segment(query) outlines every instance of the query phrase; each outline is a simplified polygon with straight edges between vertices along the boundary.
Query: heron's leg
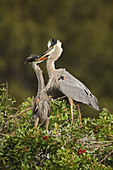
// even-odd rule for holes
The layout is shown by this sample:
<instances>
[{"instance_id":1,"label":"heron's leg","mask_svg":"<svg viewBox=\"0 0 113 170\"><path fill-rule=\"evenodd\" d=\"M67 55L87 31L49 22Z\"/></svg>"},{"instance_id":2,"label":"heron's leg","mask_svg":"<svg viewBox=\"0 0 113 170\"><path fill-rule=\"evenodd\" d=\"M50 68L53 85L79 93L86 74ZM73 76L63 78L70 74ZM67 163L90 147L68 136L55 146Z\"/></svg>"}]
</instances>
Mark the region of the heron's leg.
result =
<instances>
[{"instance_id":1,"label":"heron's leg","mask_svg":"<svg viewBox=\"0 0 113 170\"><path fill-rule=\"evenodd\" d=\"M79 118L79 127L81 127L81 114L79 105L76 101L77 108L78 106Z\"/></svg>"},{"instance_id":2,"label":"heron's leg","mask_svg":"<svg viewBox=\"0 0 113 170\"><path fill-rule=\"evenodd\" d=\"M47 132L48 131L49 123L49 118L47 118L45 124Z\"/></svg>"},{"instance_id":3,"label":"heron's leg","mask_svg":"<svg viewBox=\"0 0 113 170\"><path fill-rule=\"evenodd\" d=\"M69 98L68 97L71 109L71 125L72 127L73 119L73 100Z\"/></svg>"},{"instance_id":4,"label":"heron's leg","mask_svg":"<svg viewBox=\"0 0 113 170\"><path fill-rule=\"evenodd\" d=\"M36 117L35 121L35 125L34 128L36 128L38 124L39 121L39 117Z\"/></svg>"}]
</instances>

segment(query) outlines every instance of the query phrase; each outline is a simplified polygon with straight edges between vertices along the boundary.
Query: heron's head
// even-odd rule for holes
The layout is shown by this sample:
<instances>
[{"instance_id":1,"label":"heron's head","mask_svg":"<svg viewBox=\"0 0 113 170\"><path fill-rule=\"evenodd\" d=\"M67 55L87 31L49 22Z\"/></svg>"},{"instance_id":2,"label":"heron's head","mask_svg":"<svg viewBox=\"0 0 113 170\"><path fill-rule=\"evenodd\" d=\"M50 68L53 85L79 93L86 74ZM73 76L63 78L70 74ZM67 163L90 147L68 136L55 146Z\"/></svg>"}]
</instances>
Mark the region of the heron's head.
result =
<instances>
[{"instance_id":1,"label":"heron's head","mask_svg":"<svg viewBox=\"0 0 113 170\"><path fill-rule=\"evenodd\" d=\"M59 58L58 56L60 56L63 50L61 46L62 46L62 43L58 40L56 40L52 38L48 43L47 46L48 44L48 48L47 52L48 58L55 59L56 61L58 57ZM48 54L49 54L49 55L48 56ZM52 54L54 55L51 55Z\"/></svg>"},{"instance_id":2,"label":"heron's head","mask_svg":"<svg viewBox=\"0 0 113 170\"><path fill-rule=\"evenodd\" d=\"M34 62L38 64L39 63L40 63L49 58L51 58L51 53L52 54L55 53L54 57L53 55L52 58L52 59L55 58L57 59L57 54L55 52L56 48L60 49L58 50L62 52L62 46L61 48L62 43L58 40L56 40L52 38L48 43L47 46L48 44L48 50L41 55L39 56L35 55L31 55L31 56L27 58L26 62Z\"/></svg>"}]
</instances>

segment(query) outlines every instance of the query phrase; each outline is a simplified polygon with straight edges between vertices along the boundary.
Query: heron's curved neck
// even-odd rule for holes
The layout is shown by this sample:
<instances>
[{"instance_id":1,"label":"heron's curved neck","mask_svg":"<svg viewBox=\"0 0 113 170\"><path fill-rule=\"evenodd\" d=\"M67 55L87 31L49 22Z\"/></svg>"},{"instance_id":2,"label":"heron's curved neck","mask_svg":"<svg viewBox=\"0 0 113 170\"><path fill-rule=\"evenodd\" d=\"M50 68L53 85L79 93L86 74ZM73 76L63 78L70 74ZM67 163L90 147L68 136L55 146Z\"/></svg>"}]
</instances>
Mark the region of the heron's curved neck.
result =
<instances>
[{"instance_id":1,"label":"heron's curved neck","mask_svg":"<svg viewBox=\"0 0 113 170\"><path fill-rule=\"evenodd\" d=\"M60 57L63 50L61 47L57 46L56 46L54 51L49 57L47 61L47 71L48 69L49 78L50 78L56 74L57 73L57 69L55 69L55 61Z\"/></svg>"},{"instance_id":2,"label":"heron's curved neck","mask_svg":"<svg viewBox=\"0 0 113 170\"><path fill-rule=\"evenodd\" d=\"M37 94L39 94L45 86L44 81L44 79L41 71L37 72L36 74L38 82L38 89Z\"/></svg>"},{"instance_id":3,"label":"heron's curved neck","mask_svg":"<svg viewBox=\"0 0 113 170\"><path fill-rule=\"evenodd\" d=\"M36 75L38 82L38 86L37 95L40 93L45 86L44 80L43 76L42 71L39 66L33 65L32 63L32 67L33 67L36 74Z\"/></svg>"},{"instance_id":4,"label":"heron's curved neck","mask_svg":"<svg viewBox=\"0 0 113 170\"><path fill-rule=\"evenodd\" d=\"M56 71L55 66L55 61L51 59L48 59L47 62L47 67L49 78L53 76L54 75Z\"/></svg>"}]
</instances>

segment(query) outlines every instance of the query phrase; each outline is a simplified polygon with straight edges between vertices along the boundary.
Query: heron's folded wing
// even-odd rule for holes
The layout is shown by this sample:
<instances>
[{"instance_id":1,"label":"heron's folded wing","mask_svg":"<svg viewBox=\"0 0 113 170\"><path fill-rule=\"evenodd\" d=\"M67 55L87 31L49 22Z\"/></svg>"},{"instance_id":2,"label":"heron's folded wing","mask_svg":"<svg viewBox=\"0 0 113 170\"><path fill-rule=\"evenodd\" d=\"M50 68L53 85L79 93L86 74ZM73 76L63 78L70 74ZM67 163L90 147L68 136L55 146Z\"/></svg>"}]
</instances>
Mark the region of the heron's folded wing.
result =
<instances>
[{"instance_id":1,"label":"heron's folded wing","mask_svg":"<svg viewBox=\"0 0 113 170\"><path fill-rule=\"evenodd\" d=\"M36 113L38 110L39 99L36 95L33 105L33 107L32 111L33 115L36 114Z\"/></svg>"},{"instance_id":2,"label":"heron's folded wing","mask_svg":"<svg viewBox=\"0 0 113 170\"><path fill-rule=\"evenodd\" d=\"M84 84L74 77L69 73L67 71L63 71L63 72L58 79L58 85L62 93L63 93L68 97L76 101L81 102L85 104L87 104L96 109L97 110L99 110L95 107L98 107L95 105L98 105L98 102L94 95L90 92L90 91Z\"/></svg>"}]
</instances>

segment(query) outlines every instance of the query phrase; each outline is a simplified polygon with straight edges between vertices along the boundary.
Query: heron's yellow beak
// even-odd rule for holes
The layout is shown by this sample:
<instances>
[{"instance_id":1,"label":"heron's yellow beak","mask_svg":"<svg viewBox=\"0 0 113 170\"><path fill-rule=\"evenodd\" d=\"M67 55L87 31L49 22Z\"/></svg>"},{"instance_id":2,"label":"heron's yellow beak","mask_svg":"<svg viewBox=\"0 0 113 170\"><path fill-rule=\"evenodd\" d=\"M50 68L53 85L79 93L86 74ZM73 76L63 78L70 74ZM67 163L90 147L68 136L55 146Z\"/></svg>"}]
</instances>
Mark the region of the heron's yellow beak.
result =
<instances>
[{"instance_id":1,"label":"heron's yellow beak","mask_svg":"<svg viewBox=\"0 0 113 170\"><path fill-rule=\"evenodd\" d=\"M52 53L53 47L50 47L47 51L42 54L43 55L38 56L37 61L41 61L47 59L48 59L49 55Z\"/></svg>"}]
</instances>

